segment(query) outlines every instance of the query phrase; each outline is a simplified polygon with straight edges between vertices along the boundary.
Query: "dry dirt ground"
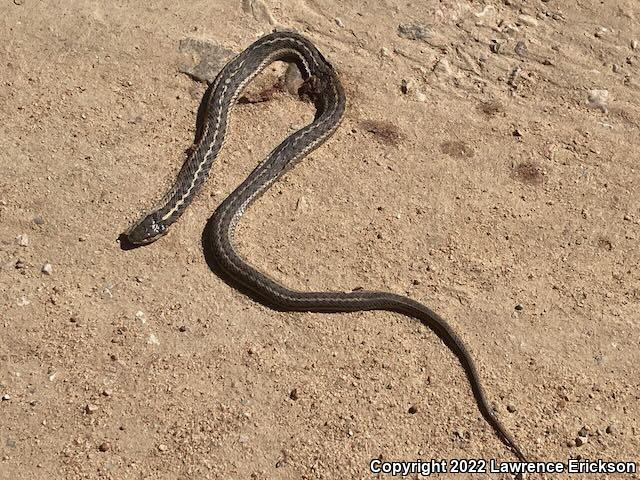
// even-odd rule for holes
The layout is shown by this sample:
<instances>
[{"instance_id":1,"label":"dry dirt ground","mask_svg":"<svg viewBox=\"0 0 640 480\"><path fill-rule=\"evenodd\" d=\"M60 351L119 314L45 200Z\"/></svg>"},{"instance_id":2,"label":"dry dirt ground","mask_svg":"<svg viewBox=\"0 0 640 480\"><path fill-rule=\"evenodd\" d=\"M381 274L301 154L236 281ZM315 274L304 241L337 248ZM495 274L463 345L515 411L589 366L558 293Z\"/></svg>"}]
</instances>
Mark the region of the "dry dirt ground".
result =
<instances>
[{"instance_id":1,"label":"dry dirt ground","mask_svg":"<svg viewBox=\"0 0 640 480\"><path fill-rule=\"evenodd\" d=\"M180 72L179 42L185 38L212 40L237 53L276 25L296 29L313 40L337 69L348 95L348 111L337 134L277 183L246 215L238 232L240 251L261 269L291 287L316 290L387 289L420 300L448 319L470 347L497 413L532 458L565 461L571 457L640 461L639 288L640 197L637 147L640 143L640 5L634 0L561 0L283 1L114 2L5 0L0 4L0 173L0 479L367 479L369 459L513 458L480 416L461 366L437 337L418 322L391 313L319 314L273 312L231 288L208 269L201 250L202 227L216 206L280 140L312 118L312 108L286 92L277 92L267 101L236 106L226 146L200 196L165 238L145 248L122 252L116 237L166 190L193 140L196 114L205 86ZM640 478L639 474L572 476L572 478ZM272 68L261 78L264 84L278 80ZM577 447L574 440L585 426L586 444ZM444 474L438 478L486 478L482 476Z\"/></svg>"}]
</instances>

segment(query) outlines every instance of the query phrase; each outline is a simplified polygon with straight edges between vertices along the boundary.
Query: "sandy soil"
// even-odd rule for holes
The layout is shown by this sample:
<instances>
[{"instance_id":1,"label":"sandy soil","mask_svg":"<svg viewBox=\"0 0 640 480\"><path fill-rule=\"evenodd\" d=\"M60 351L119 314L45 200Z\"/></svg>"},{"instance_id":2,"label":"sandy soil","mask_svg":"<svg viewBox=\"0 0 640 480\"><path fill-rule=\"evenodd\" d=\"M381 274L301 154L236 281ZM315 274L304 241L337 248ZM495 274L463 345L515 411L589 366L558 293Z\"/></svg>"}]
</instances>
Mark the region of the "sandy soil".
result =
<instances>
[{"instance_id":1,"label":"sandy soil","mask_svg":"<svg viewBox=\"0 0 640 480\"><path fill-rule=\"evenodd\" d=\"M348 2L310 0L266 1L266 10L231 0L211 2L114 2L7 0L0 5L0 129L0 479L311 479L374 478L367 469L370 459L512 458L480 416L461 367L441 342L418 322L385 312L337 315L272 312L229 287L209 270L201 252L201 232L210 213L276 143L311 118L311 108L287 93L277 93L270 101L237 106L226 148L198 199L164 239L146 248L123 252L115 238L166 190L193 139L196 112L205 86L180 73L179 41L188 37L211 40L237 52L274 27L268 18L308 35L336 66L350 98L343 126L329 141L276 184L246 215L238 234L241 251L259 267L289 286L302 289L387 289L423 301L450 321L469 345L499 416L533 458L564 461L571 457L640 461L639 299L640 197L637 148L640 143L640 5L633 0L375 1ZM640 478L640 475L599 475L572 478ZM581 428L589 429L585 445L574 445ZM406 23L427 26L399 32ZM447 473L439 478L475 478ZM271 70L261 80L277 79Z\"/></svg>"}]
</instances>

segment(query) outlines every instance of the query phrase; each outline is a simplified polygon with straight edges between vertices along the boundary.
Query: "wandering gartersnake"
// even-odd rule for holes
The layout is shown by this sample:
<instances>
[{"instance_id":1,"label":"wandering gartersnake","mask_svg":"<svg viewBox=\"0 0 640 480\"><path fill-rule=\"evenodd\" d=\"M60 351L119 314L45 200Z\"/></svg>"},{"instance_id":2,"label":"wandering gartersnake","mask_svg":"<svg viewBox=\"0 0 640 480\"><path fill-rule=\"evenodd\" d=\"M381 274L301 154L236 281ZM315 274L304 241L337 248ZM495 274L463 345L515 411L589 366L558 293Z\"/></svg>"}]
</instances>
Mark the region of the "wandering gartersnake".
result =
<instances>
[{"instance_id":1,"label":"wandering gartersnake","mask_svg":"<svg viewBox=\"0 0 640 480\"><path fill-rule=\"evenodd\" d=\"M233 59L222 69L209 89L209 95L204 101L207 108L204 127L197 144L181 169L173 186L156 208L133 225L123 236L133 245L149 244L165 234L168 227L178 219L199 190L224 143L229 111L246 84L268 65L279 60L297 64L304 80L301 90L314 101L316 112L314 121L289 136L269 154L247 178L219 206L210 220L210 233L206 240L221 271L251 292L264 303L280 310L315 312L347 312L371 310L387 310L418 319L434 331L455 354L465 369L480 411L502 441L520 460L525 461L525 456L489 406L475 364L464 344L444 319L422 304L407 297L388 292L364 291L341 292L337 291L307 292L291 290L254 268L237 253L233 245L234 230L246 208L262 194L287 170L326 140L339 125L345 109L345 94L333 68L312 43L301 35L289 32L277 32L262 37Z\"/></svg>"}]
</instances>

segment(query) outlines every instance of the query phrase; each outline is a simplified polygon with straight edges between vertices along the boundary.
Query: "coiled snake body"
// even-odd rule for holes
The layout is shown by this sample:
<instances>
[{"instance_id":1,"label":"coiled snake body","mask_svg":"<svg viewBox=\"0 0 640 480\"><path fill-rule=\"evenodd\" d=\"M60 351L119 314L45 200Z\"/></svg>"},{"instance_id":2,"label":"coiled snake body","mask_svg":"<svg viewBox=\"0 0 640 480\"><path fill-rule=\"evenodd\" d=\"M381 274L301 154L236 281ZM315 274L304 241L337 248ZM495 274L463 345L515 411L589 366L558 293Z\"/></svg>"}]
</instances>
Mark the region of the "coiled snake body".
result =
<instances>
[{"instance_id":1,"label":"coiled snake body","mask_svg":"<svg viewBox=\"0 0 640 480\"><path fill-rule=\"evenodd\" d=\"M156 208L142 218L122 235L133 245L149 244L165 234L168 227L178 219L199 190L224 142L229 111L245 85L269 64L278 60L296 63L305 82L301 88L314 102L316 109L315 121L292 134L273 150L243 182L219 206L210 220L210 233L206 239L218 266L224 273L250 291L262 302L280 310L315 312L347 312L371 310L384 310L399 313L419 320L432 329L457 356L465 370L480 411L504 444L522 461L526 461L523 453L489 406L476 367L465 345L444 319L422 304L407 297L388 292L370 291L341 292L337 291L306 292L292 290L280 284L247 263L235 250L232 241L235 228L246 208L271 186L282 174L328 138L338 126L345 110L345 94L333 68L312 43L301 35L290 32L278 32L262 37L233 59L221 70L209 90L205 123L199 142L181 169L173 186Z\"/></svg>"}]
</instances>

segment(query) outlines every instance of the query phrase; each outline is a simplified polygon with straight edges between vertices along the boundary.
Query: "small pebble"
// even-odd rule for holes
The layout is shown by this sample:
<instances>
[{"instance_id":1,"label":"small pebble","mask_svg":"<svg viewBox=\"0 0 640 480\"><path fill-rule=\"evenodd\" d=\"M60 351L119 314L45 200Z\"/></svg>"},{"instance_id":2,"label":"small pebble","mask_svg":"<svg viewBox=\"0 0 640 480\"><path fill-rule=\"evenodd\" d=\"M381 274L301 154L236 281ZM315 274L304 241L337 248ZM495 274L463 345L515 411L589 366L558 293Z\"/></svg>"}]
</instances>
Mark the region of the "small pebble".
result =
<instances>
[{"instance_id":1,"label":"small pebble","mask_svg":"<svg viewBox=\"0 0 640 480\"><path fill-rule=\"evenodd\" d=\"M525 55L527 51L526 44L524 41L518 41L514 49L516 54L523 56Z\"/></svg>"},{"instance_id":2,"label":"small pebble","mask_svg":"<svg viewBox=\"0 0 640 480\"><path fill-rule=\"evenodd\" d=\"M594 36L597 38L602 38L608 31L609 30L605 27L601 27L603 26L599 27L598 31L594 33Z\"/></svg>"},{"instance_id":3,"label":"small pebble","mask_svg":"<svg viewBox=\"0 0 640 480\"><path fill-rule=\"evenodd\" d=\"M109 397L113 395L113 390L111 389L105 389L102 391L102 395Z\"/></svg>"},{"instance_id":4,"label":"small pebble","mask_svg":"<svg viewBox=\"0 0 640 480\"><path fill-rule=\"evenodd\" d=\"M428 28L424 25L419 23L411 23L409 24L402 24L398 26L398 35L403 38L411 40L420 40L425 38L429 36L430 32Z\"/></svg>"},{"instance_id":5,"label":"small pebble","mask_svg":"<svg viewBox=\"0 0 640 480\"><path fill-rule=\"evenodd\" d=\"M29 305L32 302L25 297L23 296L18 299L17 300L17 305L20 306L20 307Z\"/></svg>"},{"instance_id":6,"label":"small pebble","mask_svg":"<svg viewBox=\"0 0 640 480\"><path fill-rule=\"evenodd\" d=\"M388 58L392 56L392 53L390 49L386 47L382 47L380 51L380 55Z\"/></svg>"},{"instance_id":7,"label":"small pebble","mask_svg":"<svg viewBox=\"0 0 640 480\"><path fill-rule=\"evenodd\" d=\"M26 247L29 245L29 239L27 235L25 234L21 234L16 237L16 240L19 246Z\"/></svg>"},{"instance_id":8,"label":"small pebble","mask_svg":"<svg viewBox=\"0 0 640 480\"><path fill-rule=\"evenodd\" d=\"M512 413L516 412L516 407L514 405L510 404L508 404L507 407L506 406L508 412Z\"/></svg>"},{"instance_id":9,"label":"small pebble","mask_svg":"<svg viewBox=\"0 0 640 480\"><path fill-rule=\"evenodd\" d=\"M604 89L595 89L589 91L587 97L586 104L591 108L599 109L606 114L607 108L609 98L609 94L608 90Z\"/></svg>"},{"instance_id":10,"label":"small pebble","mask_svg":"<svg viewBox=\"0 0 640 480\"><path fill-rule=\"evenodd\" d=\"M168 450L168 449L167 445L163 444L159 444L157 448L158 448L159 451L164 452Z\"/></svg>"},{"instance_id":11,"label":"small pebble","mask_svg":"<svg viewBox=\"0 0 640 480\"><path fill-rule=\"evenodd\" d=\"M567 440L566 445L568 446L566 447L572 448L576 446L576 442L573 440Z\"/></svg>"},{"instance_id":12,"label":"small pebble","mask_svg":"<svg viewBox=\"0 0 640 480\"><path fill-rule=\"evenodd\" d=\"M299 396L298 392L296 388L295 388L293 389L292 389L289 395L290 398L295 401L298 400Z\"/></svg>"},{"instance_id":13,"label":"small pebble","mask_svg":"<svg viewBox=\"0 0 640 480\"><path fill-rule=\"evenodd\" d=\"M412 414L416 414L418 411L418 410L417 406L413 405L409 407L408 412L408 413Z\"/></svg>"},{"instance_id":14,"label":"small pebble","mask_svg":"<svg viewBox=\"0 0 640 480\"><path fill-rule=\"evenodd\" d=\"M94 413L98 410L98 406L94 404L87 404L85 407L85 413L89 414L93 414Z\"/></svg>"},{"instance_id":15,"label":"small pebble","mask_svg":"<svg viewBox=\"0 0 640 480\"><path fill-rule=\"evenodd\" d=\"M587 443L588 439L588 437L586 437L578 436L575 440L575 445L578 447L582 446Z\"/></svg>"},{"instance_id":16,"label":"small pebble","mask_svg":"<svg viewBox=\"0 0 640 480\"><path fill-rule=\"evenodd\" d=\"M33 222L37 225L42 225L45 223L44 219L40 216L36 216L33 218Z\"/></svg>"},{"instance_id":17,"label":"small pebble","mask_svg":"<svg viewBox=\"0 0 640 480\"><path fill-rule=\"evenodd\" d=\"M584 426L579 430L578 435L580 437L588 437L590 431L589 427L585 426Z\"/></svg>"},{"instance_id":18,"label":"small pebble","mask_svg":"<svg viewBox=\"0 0 640 480\"><path fill-rule=\"evenodd\" d=\"M631 48L634 50L638 49L639 45L640 45L638 40L634 39L631 43Z\"/></svg>"},{"instance_id":19,"label":"small pebble","mask_svg":"<svg viewBox=\"0 0 640 480\"><path fill-rule=\"evenodd\" d=\"M187 331L187 327L185 325L181 325L183 326L180 326L178 330L181 332L185 332Z\"/></svg>"},{"instance_id":20,"label":"small pebble","mask_svg":"<svg viewBox=\"0 0 640 480\"><path fill-rule=\"evenodd\" d=\"M108 442L104 442L100 444L98 448L100 452L106 452L110 450L111 450L111 444Z\"/></svg>"},{"instance_id":21,"label":"small pebble","mask_svg":"<svg viewBox=\"0 0 640 480\"><path fill-rule=\"evenodd\" d=\"M52 266L50 263L46 263L42 266L41 271L42 273L46 275L51 275L52 273Z\"/></svg>"},{"instance_id":22,"label":"small pebble","mask_svg":"<svg viewBox=\"0 0 640 480\"><path fill-rule=\"evenodd\" d=\"M152 334L149 335L147 340L147 344L154 345L160 345L160 342L156 335L152 333Z\"/></svg>"},{"instance_id":23,"label":"small pebble","mask_svg":"<svg viewBox=\"0 0 640 480\"><path fill-rule=\"evenodd\" d=\"M334 20L337 26L341 28L343 28L345 27L344 23L341 18L336 17Z\"/></svg>"},{"instance_id":24,"label":"small pebble","mask_svg":"<svg viewBox=\"0 0 640 480\"><path fill-rule=\"evenodd\" d=\"M11 400L11 396L8 394L4 394L3 396L2 394L1 400L3 401L7 401Z\"/></svg>"},{"instance_id":25,"label":"small pebble","mask_svg":"<svg viewBox=\"0 0 640 480\"><path fill-rule=\"evenodd\" d=\"M515 310L517 311L521 311L525 308L524 307L521 303L515 305Z\"/></svg>"},{"instance_id":26,"label":"small pebble","mask_svg":"<svg viewBox=\"0 0 640 480\"><path fill-rule=\"evenodd\" d=\"M451 66L447 59L443 57L434 65L433 70L437 75L441 75L450 76L454 73Z\"/></svg>"},{"instance_id":27,"label":"small pebble","mask_svg":"<svg viewBox=\"0 0 640 480\"><path fill-rule=\"evenodd\" d=\"M412 82L409 81L405 79L402 79L401 82L400 89L403 94L408 94L412 89Z\"/></svg>"},{"instance_id":28,"label":"small pebble","mask_svg":"<svg viewBox=\"0 0 640 480\"><path fill-rule=\"evenodd\" d=\"M517 20L519 24L530 26L537 26L538 24L538 20L534 17L527 15L522 14L518 16Z\"/></svg>"},{"instance_id":29,"label":"small pebble","mask_svg":"<svg viewBox=\"0 0 640 480\"><path fill-rule=\"evenodd\" d=\"M144 312L140 310L138 310L135 314L135 318L141 322L143 324L147 323L146 322L146 316Z\"/></svg>"},{"instance_id":30,"label":"small pebble","mask_svg":"<svg viewBox=\"0 0 640 480\"><path fill-rule=\"evenodd\" d=\"M617 431L616 427L612 424L607 426L605 431L606 431L607 434L613 434L617 433Z\"/></svg>"},{"instance_id":31,"label":"small pebble","mask_svg":"<svg viewBox=\"0 0 640 480\"><path fill-rule=\"evenodd\" d=\"M305 197L303 196L302 196L297 199L295 210L298 211L304 211L308 210L308 203Z\"/></svg>"}]
</instances>

